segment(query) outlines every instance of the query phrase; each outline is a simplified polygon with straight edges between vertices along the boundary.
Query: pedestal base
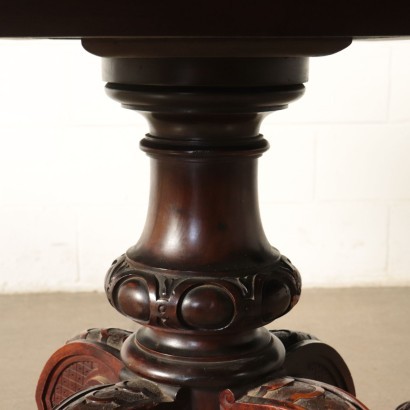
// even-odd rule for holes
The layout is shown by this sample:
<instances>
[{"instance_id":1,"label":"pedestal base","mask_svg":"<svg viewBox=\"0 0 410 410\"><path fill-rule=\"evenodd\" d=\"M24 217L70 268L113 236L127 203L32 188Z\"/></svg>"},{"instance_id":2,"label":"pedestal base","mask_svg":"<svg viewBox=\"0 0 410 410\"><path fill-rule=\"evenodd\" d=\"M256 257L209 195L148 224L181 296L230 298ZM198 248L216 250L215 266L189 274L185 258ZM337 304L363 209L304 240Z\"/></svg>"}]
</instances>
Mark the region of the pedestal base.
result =
<instances>
[{"instance_id":1,"label":"pedestal base","mask_svg":"<svg viewBox=\"0 0 410 410\"><path fill-rule=\"evenodd\" d=\"M260 123L270 112L286 108L288 104L303 95L309 64L305 52L290 56L253 55L230 58L209 56L210 49L203 49L204 56L139 58L133 41L116 50L115 43L90 40L86 47L104 55L103 70L107 93L127 108L141 112L149 122L150 132L141 142L141 147L151 158L151 192L147 220L139 241L113 263L107 274L105 288L109 301L119 312L143 326L131 336L122 331L94 331L62 348L51 359L41 377L37 397L39 409L79 410L84 409L169 409L202 410L235 409L293 409L314 408L319 403L327 408L342 409L366 409L340 387L354 393L353 383L345 363L333 349L305 334L284 331L269 333L264 326L290 311L298 301L301 293L301 279L298 271L287 258L269 244L263 230L258 207L257 182L257 160L268 148L268 143L259 132ZM74 394L59 404L68 394L67 384ZM346 42L335 41L337 47L346 47ZM298 379L314 377L317 381Z\"/></svg>"},{"instance_id":2,"label":"pedestal base","mask_svg":"<svg viewBox=\"0 0 410 410\"><path fill-rule=\"evenodd\" d=\"M276 372L277 379L264 382L256 378L251 384L237 387L233 390L204 389L200 390L154 383L129 371L120 358L120 351L124 341L132 336L131 332L118 329L92 329L71 340L51 357L43 370L37 390L37 406L42 410L106 409L110 408L133 409L167 408L172 409L219 409L260 409L280 409L287 408L294 409L312 408L313 403L326 403L338 409L367 409L354 398L354 385L349 371L344 361L336 351L313 336L304 333L285 330L271 331L275 336L282 341L286 349L285 361L281 369ZM227 386L232 384L232 380L226 380Z\"/></svg>"}]
</instances>

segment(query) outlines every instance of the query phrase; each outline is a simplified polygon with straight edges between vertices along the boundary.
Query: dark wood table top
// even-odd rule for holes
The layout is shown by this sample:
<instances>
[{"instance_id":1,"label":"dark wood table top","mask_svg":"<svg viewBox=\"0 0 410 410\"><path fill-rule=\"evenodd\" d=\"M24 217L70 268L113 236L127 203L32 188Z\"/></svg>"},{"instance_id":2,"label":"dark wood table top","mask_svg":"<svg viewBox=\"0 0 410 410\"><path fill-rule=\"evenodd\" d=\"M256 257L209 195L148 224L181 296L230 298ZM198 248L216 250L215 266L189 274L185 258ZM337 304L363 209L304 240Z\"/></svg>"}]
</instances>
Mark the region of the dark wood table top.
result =
<instances>
[{"instance_id":1,"label":"dark wood table top","mask_svg":"<svg viewBox=\"0 0 410 410\"><path fill-rule=\"evenodd\" d=\"M65 38L126 36L131 37L199 37L320 37L333 36L366 38L383 37L401 37L410 36L410 2L405 0L157 0L5 0L0 0L0 37L61 37Z\"/></svg>"}]
</instances>

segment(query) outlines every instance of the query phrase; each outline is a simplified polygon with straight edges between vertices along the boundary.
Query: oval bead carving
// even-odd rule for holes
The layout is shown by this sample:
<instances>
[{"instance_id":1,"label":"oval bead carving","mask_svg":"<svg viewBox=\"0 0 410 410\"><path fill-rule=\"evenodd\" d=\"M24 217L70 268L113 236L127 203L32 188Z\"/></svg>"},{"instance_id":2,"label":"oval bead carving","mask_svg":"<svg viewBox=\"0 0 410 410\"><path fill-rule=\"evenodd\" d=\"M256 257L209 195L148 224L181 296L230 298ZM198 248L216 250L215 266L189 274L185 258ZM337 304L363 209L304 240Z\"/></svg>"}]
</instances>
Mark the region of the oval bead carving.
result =
<instances>
[{"instance_id":1,"label":"oval bead carving","mask_svg":"<svg viewBox=\"0 0 410 410\"><path fill-rule=\"evenodd\" d=\"M118 309L124 314L136 320L147 322L150 317L150 303L148 287L144 279L138 278L134 278L124 281L118 288L117 299Z\"/></svg>"},{"instance_id":2,"label":"oval bead carving","mask_svg":"<svg viewBox=\"0 0 410 410\"><path fill-rule=\"evenodd\" d=\"M180 311L182 320L191 327L198 329L214 330L223 328L230 324L234 317L235 311L233 300L227 292L220 287L213 285L201 285L188 291L182 301Z\"/></svg>"},{"instance_id":3,"label":"oval bead carving","mask_svg":"<svg viewBox=\"0 0 410 410\"><path fill-rule=\"evenodd\" d=\"M264 284L262 295L262 310L263 314L262 318L265 323L268 323L281 316L287 312L291 303L292 299L290 289L286 285L275 280L272 280Z\"/></svg>"}]
</instances>

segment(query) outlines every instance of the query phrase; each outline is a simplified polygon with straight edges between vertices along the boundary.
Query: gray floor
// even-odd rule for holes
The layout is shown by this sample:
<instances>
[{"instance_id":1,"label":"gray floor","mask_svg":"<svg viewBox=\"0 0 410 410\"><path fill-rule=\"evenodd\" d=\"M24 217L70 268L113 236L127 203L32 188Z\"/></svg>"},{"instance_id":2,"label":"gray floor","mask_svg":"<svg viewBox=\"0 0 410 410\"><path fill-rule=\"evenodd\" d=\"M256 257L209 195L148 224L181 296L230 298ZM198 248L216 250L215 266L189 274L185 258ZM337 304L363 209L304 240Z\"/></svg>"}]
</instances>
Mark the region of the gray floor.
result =
<instances>
[{"instance_id":1,"label":"gray floor","mask_svg":"<svg viewBox=\"0 0 410 410\"><path fill-rule=\"evenodd\" d=\"M305 290L301 302L292 312L274 324L274 328L288 328L310 332L338 349L349 365L355 381L359 398L372 410L384 410L393 409L399 404L410 399L410 329L410 288L315 290ZM45 361L52 352L63 344L66 339L84 329L91 327L107 327L111 326L132 329L130 322L115 312L102 294L90 293L86 294L49 294L0 296L1 331L0 336L1 365L0 382L1 388L0 409L35 410L33 397L37 378Z\"/></svg>"}]
</instances>

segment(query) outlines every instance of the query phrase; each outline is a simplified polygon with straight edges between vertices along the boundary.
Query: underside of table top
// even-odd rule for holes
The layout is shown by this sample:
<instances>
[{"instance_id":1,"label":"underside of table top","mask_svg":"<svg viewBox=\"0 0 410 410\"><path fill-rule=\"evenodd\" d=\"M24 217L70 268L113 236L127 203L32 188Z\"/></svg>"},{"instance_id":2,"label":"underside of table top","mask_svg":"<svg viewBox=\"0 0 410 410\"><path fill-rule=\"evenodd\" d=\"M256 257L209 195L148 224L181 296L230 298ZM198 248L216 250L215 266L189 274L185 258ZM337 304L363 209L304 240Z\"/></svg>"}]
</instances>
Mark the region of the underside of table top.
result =
<instances>
[{"instance_id":1,"label":"underside of table top","mask_svg":"<svg viewBox=\"0 0 410 410\"><path fill-rule=\"evenodd\" d=\"M37 0L0 0L0 37L80 38L85 37L332 37L374 38L381 37L403 37L410 36L410 26L409 22L410 2L401 0L273 0L194 0L118 0L114 1L90 0Z\"/></svg>"}]
</instances>

